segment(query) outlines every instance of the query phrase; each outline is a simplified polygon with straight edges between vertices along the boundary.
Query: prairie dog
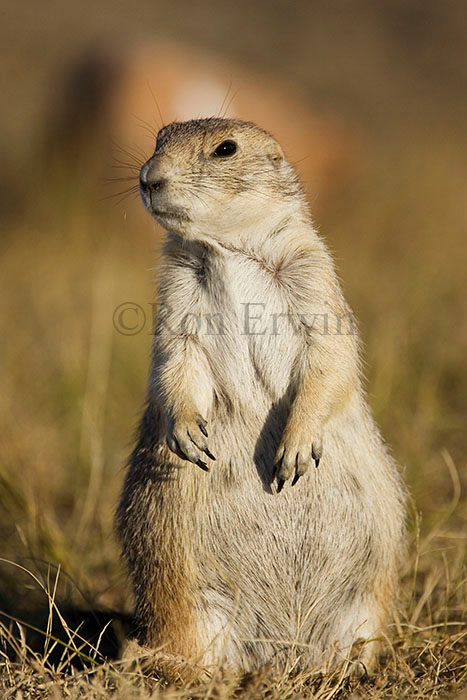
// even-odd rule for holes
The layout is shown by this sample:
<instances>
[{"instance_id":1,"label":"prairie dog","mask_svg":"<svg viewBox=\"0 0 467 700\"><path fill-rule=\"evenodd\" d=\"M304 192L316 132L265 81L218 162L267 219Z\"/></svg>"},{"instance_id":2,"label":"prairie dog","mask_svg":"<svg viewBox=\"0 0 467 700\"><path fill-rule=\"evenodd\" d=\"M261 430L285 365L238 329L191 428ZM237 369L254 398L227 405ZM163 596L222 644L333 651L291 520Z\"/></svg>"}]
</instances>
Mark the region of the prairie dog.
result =
<instances>
[{"instance_id":1,"label":"prairie dog","mask_svg":"<svg viewBox=\"0 0 467 700\"><path fill-rule=\"evenodd\" d=\"M117 527L133 582L141 644L208 666L216 664L247 672L272 659L289 668L302 664L329 664L348 657L355 640L367 640L360 657L368 669L375 660L377 638L387 621L396 594L398 565L404 545L404 489L396 466L389 456L367 406L361 384L357 331L340 288L329 251L315 231L298 177L274 138L252 123L214 118L169 124L158 133L155 153L141 168L140 187L144 206L169 231L159 272L159 307L146 409L117 512Z\"/></svg>"}]
</instances>

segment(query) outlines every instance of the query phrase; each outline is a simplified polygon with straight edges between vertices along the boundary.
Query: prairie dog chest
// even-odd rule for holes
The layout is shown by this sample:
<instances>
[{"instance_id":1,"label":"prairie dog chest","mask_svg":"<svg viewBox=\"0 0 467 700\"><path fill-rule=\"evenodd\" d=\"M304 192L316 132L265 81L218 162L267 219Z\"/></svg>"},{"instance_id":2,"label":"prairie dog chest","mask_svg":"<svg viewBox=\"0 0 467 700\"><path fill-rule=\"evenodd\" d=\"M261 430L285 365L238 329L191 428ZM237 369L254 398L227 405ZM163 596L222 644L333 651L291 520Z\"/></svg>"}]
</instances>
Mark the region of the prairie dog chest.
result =
<instances>
[{"instance_id":1,"label":"prairie dog chest","mask_svg":"<svg viewBox=\"0 0 467 700\"><path fill-rule=\"evenodd\" d=\"M223 373L228 372L239 390L258 383L272 399L280 399L290 386L291 373L304 341L302 332L294 317L290 302L274 275L274 268L257 259L243 255L228 254L206 273L206 283L202 292L202 304L210 315L206 322L215 333L205 335L202 341L213 362L223 364L219 368Z\"/></svg>"}]
</instances>

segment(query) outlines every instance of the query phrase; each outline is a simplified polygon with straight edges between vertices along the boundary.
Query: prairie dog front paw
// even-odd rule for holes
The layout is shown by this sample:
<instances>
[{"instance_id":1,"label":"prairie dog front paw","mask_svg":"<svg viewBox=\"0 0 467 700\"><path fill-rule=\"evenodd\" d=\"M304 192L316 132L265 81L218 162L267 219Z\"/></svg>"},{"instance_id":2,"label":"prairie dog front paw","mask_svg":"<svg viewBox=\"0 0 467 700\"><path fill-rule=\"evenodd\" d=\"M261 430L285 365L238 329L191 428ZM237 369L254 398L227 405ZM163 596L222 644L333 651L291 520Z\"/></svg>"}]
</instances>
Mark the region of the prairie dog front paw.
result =
<instances>
[{"instance_id":1,"label":"prairie dog front paw","mask_svg":"<svg viewBox=\"0 0 467 700\"><path fill-rule=\"evenodd\" d=\"M302 426L294 429L290 422L286 427L276 454L275 461L275 476L277 479L277 488L278 494L282 489L286 480L293 477L292 486L296 484L299 478L305 474L314 459L315 466L318 467L322 454L322 440L320 432L306 429Z\"/></svg>"},{"instance_id":2,"label":"prairie dog front paw","mask_svg":"<svg viewBox=\"0 0 467 700\"><path fill-rule=\"evenodd\" d=\"M214 456L208 448L208 442L207 421L200 415L195 413L190 415L186 414L180 417L170 419L167 432L167 443L172 452L182 459L190 461L198 466L205 471L209 471L209 467L201 457L205 454L210 460L215 460Z\"/></svg>"}]
</instances>

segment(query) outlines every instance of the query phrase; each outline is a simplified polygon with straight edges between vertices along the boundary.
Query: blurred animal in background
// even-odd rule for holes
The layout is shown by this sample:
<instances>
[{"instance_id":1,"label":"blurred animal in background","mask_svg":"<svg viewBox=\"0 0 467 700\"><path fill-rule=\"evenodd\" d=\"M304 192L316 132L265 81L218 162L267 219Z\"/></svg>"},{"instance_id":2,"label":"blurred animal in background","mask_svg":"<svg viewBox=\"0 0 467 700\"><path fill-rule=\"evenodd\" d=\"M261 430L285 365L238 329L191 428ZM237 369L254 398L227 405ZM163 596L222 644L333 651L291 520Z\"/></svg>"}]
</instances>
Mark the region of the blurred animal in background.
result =
<instances>
[{"instance_id":1,"label":"blurred animal in background","mask_svg":"<svg viewBox=\"0 0 467 700\"><path fill-rule=\"evenodd\" d=\"M107 176L109 163L119 167L120 184L134 173L137 185L137 169L153 153L156 133L163 124L198 117L221 116L251 120L261 124L281 142L289 159L295 166L308 192L319 201L324 199L351 176L356 167L355 153L358 146L357 129L314 107L299 89L275 76L232 63L225 62L183 44L159 43L121 55L113 50L90 51L64 70L62 85L56 87L46 125L49 136L46 140L48 152L58 160L71 158L75 169L81 162L86 170L86 180L93 171L99 177Z\"/></svg>"}]
</instances>

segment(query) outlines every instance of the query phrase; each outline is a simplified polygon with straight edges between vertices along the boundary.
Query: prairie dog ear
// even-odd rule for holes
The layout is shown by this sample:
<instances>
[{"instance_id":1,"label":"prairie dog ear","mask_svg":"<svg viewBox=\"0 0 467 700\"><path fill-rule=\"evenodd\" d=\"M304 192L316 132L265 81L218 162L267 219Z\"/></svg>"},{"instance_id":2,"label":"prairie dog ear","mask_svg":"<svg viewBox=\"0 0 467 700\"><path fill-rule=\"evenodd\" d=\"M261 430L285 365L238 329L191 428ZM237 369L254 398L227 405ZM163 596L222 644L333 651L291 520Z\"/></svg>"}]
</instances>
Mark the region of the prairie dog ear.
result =
<instances>
[{"instance_id":1,"label":"prairie dog ear","mask_svg":"<svg viewBox=\"0 0 467 700\"><path fill-rule=\"evenodd\" d=\"M283 161L285 157L282 149L280 145L276 142L274 142L272 146L271 153L269 154L269 158L274 162L279 163Z\"/></svg>"}]
</instances>

